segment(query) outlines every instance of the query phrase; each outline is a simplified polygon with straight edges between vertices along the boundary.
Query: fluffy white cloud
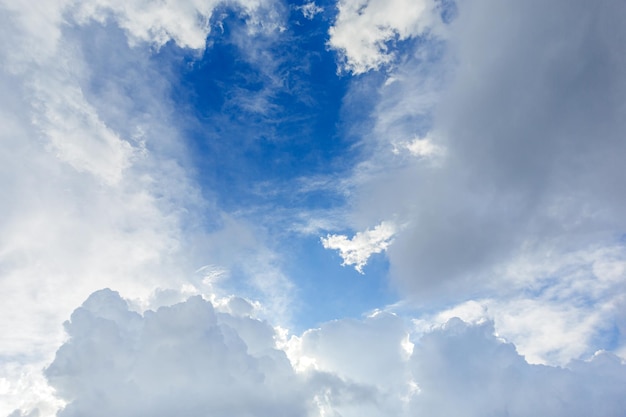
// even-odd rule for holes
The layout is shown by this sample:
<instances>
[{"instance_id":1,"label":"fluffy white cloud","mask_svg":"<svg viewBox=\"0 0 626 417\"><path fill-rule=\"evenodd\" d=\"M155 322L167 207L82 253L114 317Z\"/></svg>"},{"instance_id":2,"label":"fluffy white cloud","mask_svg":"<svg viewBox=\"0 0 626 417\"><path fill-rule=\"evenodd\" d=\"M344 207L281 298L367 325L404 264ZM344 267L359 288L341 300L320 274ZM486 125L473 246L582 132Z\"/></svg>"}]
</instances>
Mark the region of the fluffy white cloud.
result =
<instances>
[{"instance_id":1,"label":"fluffy white cloud","mask_svg":"<svg viewBox=\"0 0 626 417\"><path fill-rule=\"evenodd\" d=\"M422 35L436 28L440 21L437 12L437 3L432 0L421 0L417 1L407 0L340 0L337 5L338 13L336 20L330 30L329 46L338 51L341 56L343 68L355 74L360 74L393 62L395 55L389 45L395 42Z\"/></svg>"},{"instance_id":2,"label":"fluffy white cloud","mask_svg":"<svg viewBox=\"0 0 626 417\"><path fill-rule=\"evenodd\" d=\"M0 186L4 198L0 210L0 303L3 307L0 323L0 378L7 383L0 402L0 415L5 415L13 409L38 400L26 391L47 393L37 388L34 366L42 367L65 338L61 324L75 305L99 287L111 286L122 290L138 308L170 302L164 289L173 288L172 300L180 295L207 291L211 288L193 273L202 265L220 263L219 254L201 252L200 248L210 248L216 239L246 260L242 263L232 255L221 268L244 265L247 272L263 270L264 275L255 275L257 296L271 293L285 297L290 284L272 261L272 254L258 239L253 242L242 237L249 226L228 223L210 201L204 200L188 172L189 157L181 139L180 127L184 119L172 106L169 74L158 67L153 55L158 47L169 41L182 48L204 49L209 20L218 2L102 2L40 1L35 8L26 3L0 1L0 34L5 41L0 48L0 87L3 93L0 102ZM280 12L272 9L274 3L242 2L230 3L248 24L250 32L271 31L280 25ZM203 229L198 225L228 228L232 234L223 237L209 227ZM32 390L23 386L32 381Z\"/></svg>"},{"instance_id":3,"label":"fluffy white cloud","mask_svg":"<svg viewBox=\"0 0 626 417\"><path fill-rule=\"evenodd\" d=\"M142 414L164 416L181 413L191 416L209 415L233 416L257 414L272 415L306 415L307 404L292 368L284 352L274 349L274 330L265 323L245 316L239 317L216 312L210 303L196 296L183 303L139 315L130 311L118 294L108 290L102 290L91 295L66 324L69 339L57 353L55 360L46 370L46 375L57 394L70 403L57 415L62 416L106 416L111 415L128 416Z\"/></svg>"},{"instance_id":4,"label":"fluffy white cloud","mask_svg":"<svg viewBox=\"0 0 626 417\"><path fill-rule=\"evenodd\" d=\"M338 235L330 234L320 239L325 249L334 249L339 251L340 255L343 259L342 265L353 265L359 273L363 273L363 268L372 254L380 253L386 250L392 242L397 230L395 223L388 221L383 221L372 229L369 229L363 232L357 232L351 239L344 235Z\"/></svg>"},{"instance_id":5,"label":"fluffy white cloud","mask_svg":"<svg viewBox=\"0 0 626 417\"><path fill-rule=\"evenodd\" d=\"M408 416L417 414L475 416L492 415L619 416L626 404L622 394L626 386L626 366L617 356L601 351L586 361L573 361L564 368L528 364L512 345L495 336L492 321L472 325L455 318L427 332L417 330L401 317L380 311L360 320L348 319L332 321L287 340L267 323L251 317L252 306L243 299L231 299L228 305L217 308L198 296L181 303L139 315L129 310L126 302L112 290L101 290L91 295L65 325L69 337L45 372L52 387L67 404L57 415L62 416L103 415L168 415L183 413L191 417L209 414L218 416L262 414L298 416ZM24 409L12 415L37 414L36 410Z\"/></svg>"}]
</instances>

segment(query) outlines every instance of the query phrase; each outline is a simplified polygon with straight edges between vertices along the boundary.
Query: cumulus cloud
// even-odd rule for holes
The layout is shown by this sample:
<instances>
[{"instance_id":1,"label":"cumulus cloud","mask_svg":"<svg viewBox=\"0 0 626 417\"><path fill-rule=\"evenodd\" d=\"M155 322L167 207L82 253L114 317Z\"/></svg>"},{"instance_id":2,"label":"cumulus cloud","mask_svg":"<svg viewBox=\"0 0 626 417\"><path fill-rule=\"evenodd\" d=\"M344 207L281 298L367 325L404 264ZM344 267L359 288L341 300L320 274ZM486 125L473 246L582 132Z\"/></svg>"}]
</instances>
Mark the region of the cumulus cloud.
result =
<instances>
[{"instance_id":1,"label":"cumulus cloud","mask_svg":"<svg viewBox=\"0 0 626 417\"><path fill-rule=\"evenodd\" d=\"M412 362L414 377L420 389L411 404L415 413L427 413L434 416L458 415L463 416L508 415L518 416L527 415L619 415L625 403L618 393L623 388L626 367L620 359L608 353L599 353L588 362L575 362L566 368L529 365L515 350L513 345L502 341L493 336L493 324L488 322L481 325L469 326L458 319L452 319L441 329L425 335L415 347Z\"/></svg>"},{"instance_id":2,"label":"cumulus cloud","mask_svg":"<svg viewBox=\"0 0 626 417\"><path fill-rule=\"evenodd\" d=\"M344 235L340 235L330 234L320 239L324 248L338 250L343 260L342 265L353 265L359 273L363 273L363 268L372 254L384 252L392 242L393 238L397 231L397 227L394 222L384 221L372 229L369 229L363 232L357 232L351 239Z\"/></svg>"},{"instance_id":3,"label":"cumulus cloud","mask_svg":"<svg viewBox=\"0 0 626 417\"><path fill-rule=\"evenodd\" d=\"M182 138L181 125L186 120L171 102L172 75L162 69L154 56L167 41L173 48L204 49L211 14L224 2L144 3L45 1L32 8L26 3L4 2L0 2L0 33L5 41L0 49L1 124L0 181L4 199L0 209L0 302L3 306L0 328L2 332L0 376L9 386L0 403L0 414L6 414L29 398L20 386L37 379L28 375L32 366L42 367L65 338L60 324L79 301L98 288L112 286L124 291L138 309L160 302L151 294L156 290L174 289L174 293L201 293L209 288L196 281L194 273L200 266L219 262L218 255L202 252L217 235L215 230L225 225L219 208L200 195L199 188L187 170L191 162ZM244 264L248 272L263 270L265 274L257 276L258 296L272 292L278 286L288 289L288 282L271 260L272 255L258 239L253 245L238 238L243 232L233 226L238 232L229 241L248 262L238 262L231 257L223 268ZM273 3L240 2L232 5L252 31L272 31L280 25L280 10L272 10ZM275 285L263 280L273 278Z\"/></svg>"},{"instance_id":4,"label":"cumulus cloud","mask_svg":"<svg viewBox=\"0 0 626 417\"><path fill-rule=\"evenodd\" d=\"M181 303L140 314L130 311L125 300L112 290L101 290L91 295L65 325L69 337L45 372L51 386L66 404L57 416L108 415L170 415L182 412L189 416L262 414L319 417L331 415L350 417L430 415L482 416L486 415L619 416L626 404L622 394L626 386L626 366L621 359L609 353L599 351L588 360L573 361L564 368L529 364L516 351L515 346L495 336L492 321L471 325L456 318L425 332L417 329L400 316L379 311L362 319L336 320L287 339L268 323L251 317L249 302L234 298L231 306L217 307L197 296ZM14 415L37 414L36 409L15 410Z\"/></svg>"},{"instance_id":5,"label":"cumulus cloud","mask_svg":"<svg viewBox=\"0 0 626 417\"><path fill-rule=\"evenodd\" d=\"M208 415L239 416L255 414L274 415L305 415L307 405L297 383L293 381L296 377L285 354L274 348L274 331L268 324L258 320L216 312L210 303L197 296L185 302L140 315L130 311L118 294L109 290L102 290L91 295L87 301L72 314L71 320L65 324L70 339L59 350L54 361L46 370L46 375L55 390L68 404L58 416L109 415L129 416L139 414L162 415L183 414L191 416Z\"/></svg>"},{"instance_id":6,"label":"cumulus cloud","mask_svg":"<svg viewBox=\"0 0 626 417\"><path fill-rule=\"evenodd\" d=\"M377 69L394 61L394 53L389 44L425 34L427 31L435 29L439 21L436 2L431 0L410 1L404 0L395 0L391 1L377 0L366 1L360 0L340 0L337 5L338 13L336 20L329 31L330 38L328 43L330 47L338 51L342 59L342 67L354 74L358 74Z\"/></svg>"},{"instance_id":7,"label":"cumulus cloud","mask_svg":"<svg viewBox=\"0 0 626 417\"><path fill-rule=\"evenodd\" d=\"M34 8L18 2L0 2L0 33L5 41L0 49L0 126L0 187L6 197L0 207L0 334L0 414L52 416L60 401L37 371L65 339L60 323L87 294L106 285L122 290L132 307L110 290L96 293L75 312L66 326L68 338L45 374L67 406L59 416L100 415L245 414L375 416L382 415L618 415L624 408L624 363L610 352L600 352L585 361L598 348L624 353L625 280L623 194L625 60L621 54L626 8L620 2L532 1L504 5L494 0L463 2L444 44L415 42L415 49L397 61L393 43L423 35L439 25L434 3L341 1L329 45L343 54L343 69L359 75L394 62L388 81L377 92L370 140L376 152L355 171L359 175L374 166L377 174L353 180L357 223L371 225L392 217L407 226L386 222L352 236L329 234L321 242L361 273L371 254L388 252L392 280L421 310L433 312L441 301L451 309L412 320L380 311L361 320L336 320L284 341L282 333L250 315L286 316L292 282L280 272L280 262L251 226L225 215L203 198L185 170L188 157L180 145L180 115L170 106L168 77L154 67L153 53L167 43L201 52L217 2L160 3L48 1ZM216 276L254 277L246 283L275 302L269 307L239 298L215 299ZM280 13L255 1L235 3L251 32L280 27ZM197 298L176 305L181 297L204 292L213 303ZM444 148L445 156L436 164L423 163ZM393 150L414 155L398 164ZM261 100L243 103L249 111L263 106ZM261 53L250 62L272 61ZM452 61L454 72L440 70ZM212 231L198 235L208 222ZM147 305L157 310L138 314ZM451 320L456 315L474 324Z\"/></svg>"}]
</instances>

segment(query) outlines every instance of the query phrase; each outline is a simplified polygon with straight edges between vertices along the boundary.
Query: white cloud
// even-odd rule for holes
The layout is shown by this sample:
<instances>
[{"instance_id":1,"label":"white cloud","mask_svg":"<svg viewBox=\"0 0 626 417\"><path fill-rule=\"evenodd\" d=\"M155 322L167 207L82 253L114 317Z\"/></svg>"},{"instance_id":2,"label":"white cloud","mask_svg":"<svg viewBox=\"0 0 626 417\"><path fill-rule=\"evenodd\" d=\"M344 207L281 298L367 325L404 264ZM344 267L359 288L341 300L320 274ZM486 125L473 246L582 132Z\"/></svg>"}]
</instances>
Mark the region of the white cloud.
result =
<instances>
[{"instance_id":1,"label":"white cloud","mask_svg":"<svg viewBox=\"0 0 626 417\"><path fill-rule=\"evenodd\" d=\"M340 0L337 6L339 10L337 18L330 30L329 46L339 52L343 60L343 68L355 74L360 74L368 71L377 69L394 61L394 55L393 48L389 48L389 44L395 42L422 35L436 27L439 23L436 7L436 2L431 0L394 0L390 1L382 0Z\"/></svg>"},{"instance_id":2,"label":"white cloud","mask_svg":"<svg viewBox=\"0 0 626 417\"><path fill-rule=\"evenodd\" d=\"M231 7L239 8L245 18L249 19L254 30L274 30L279 26L276 20L277 16L265 11L273 7L276 2L261 2L254 0L238 0L231 2L220 0L201 1L197 0L153 2L148 2L141 0L126 2L120 2L116 0L98 0L89 2L81 2L73 6L72 14L79 23L83 24L92 19L102 23L111 18L126 32L131 43L147 42L160 47L172 39L179 47L200 50L204 49L207 35L210 31L210 20L216 8L221 5L229 3ZM259 14L263 15L263 19L257 18Z\"/></svg>"},{"instance_id":3,"label":"white cloud","mask_svg":"<svg viewBox=\"0 0 626 417\"><path fill-rule=\"evenodd\" d=\"M118 183L122 178L124 170L130 166L134 151L133 146L110 129L100 120L95 110L85 99L78 86L72 86L71 75L68 79L55 79L54 77L39 79L33 93L36 112L34 123L49 140L51 149L57 158L69 164L80 172L88 172L93 175L99 180L109 184Z\"/></svg>"},{"instance_id":4,"label":"white cloud","mask_svg":"<svg viewBox=\"0 0 626 417\"><path fill-rule=\"evenodd\" d=\"M104 415L130 416L144 414L163 416L182 413L190 416L210 415L239 416L261 413L271 415L304 415L308 408L300 386L284 353L274 348L274 330L266 323L248 318L216 312L210 303L194 296L185 302L140 315L129 311L123 300L111 290L103 290L93 294L74 314L66 326L70 339L60 348L53 363L47 368L46 375L59 395L70 403L57 415L61 416Z\"/></svg>"},{"instance_id":5,"label":"white cloud","mask_svg":"<svg viewBox=\"0 0 626 417\"><path fill-rule=\"evenodd\" d=\"M361 320L339 320L323 324L320 328L307 331L302 337L292 339L291 357L301 355L316 364L316 369L332 373L369 391L369 398L360 402L343 401L340 396L321 398L330 414L334 412L344 416L426 415L441 416L457 415L464 416L509 415L619 415L625 402L620 393L626 383L626 366L621 359L605 352L594 355L587 361L574 361L564 368L529 364L516 351L515 346L495 336L492 322L487 320L471 325L453 318L436 327L423 332L407 332L402 319L386 312ZM408 333L413 344L412 353L407 356L403 344ZM604 396L601 402L607 408L597 413L598 395Z\"/></svg>"},{"instance_id":6,"label":"white cloud","mask_svg":"<svg viewBox=\"0 0 626 417\"><path fill-rule=\"evenodd\" d=\"M392 221L383 221L372 229L369 229L363 232L358 232L350 239L344 235L340 235L330 234L320 239L324 248L338 250L343 261L342 265L354 265L356 270L360 273L363 273L363 268L372 254L380 253L386 251L389 246L392 242L397 230L397 226Z\"/></svg>"},{"instance_id":7,"label":"white cloud","mask_svg":"<svg viewBox=\"0 0 626 417\"><path fill-rule=\"evenodd\" d=\"M492 324L488 322L481 325L469 326L458 319L452 319L443 328L424 335L415 347L412 363L413 375L421 390L413 399L412 405L415 414L425 413L435 416L457 415L468 416L501 415L619 415L625 401L617 394L624 385L625 367L621 360L610 354L602 354L586 362L576 362L567 369L528 364L517 354L513 345L500 341L494 337ZM598 403L607 407L598 412ZM605 367L604 361L610 362L611 366ZM602 400L595 397L601 392Z\"/></svg>"},{"instance_id":8,"label":"white cloud","mask_svg":"<svg viewBox=\"0 0 626 417\"><path fill-rule=\"evenodd\" d=\"M435 145L431 139L426 137L424 138L416 138L410 141L401 142L393 145L392 153L396 154L400 154L400 149L408 151L410 155L420 158L430 158L443 154L443 149L439 146Z\"/></svg>"},{"instance_id":9,"label":"white cloud","mask_svg":"<svg viewBox=\"0 0 626 417\"><path fill-rule=\"evenodd\" d=\"M518 351L530 363L557 365L565 365L573 359L588 356L601 348L620 355L626 343L623 330L616 325L623 315L625 274L626 260L623 247L618 246L613 248L589 249L565 255L561 254L558 259L539 259L537 254L508 263L506 269L498 272L497 290L484 291L488 296L470 299L442 310L438 309L415 320L416 330L425 331L441 325L453 317L459 317L467 322L478 323L493 321L498 335L515 344ZM391 306L390 311L403 311L407 306ZM502 287L504 282L509 286L505 291Z\"/></svg>"},{"instance_id":10,"label":"white cloud","mask_svg":"<svg viewBox=\"0 0 626 417\"><path fill-rule=\"evenodd\" d=\"M329 322L288 340L268 323L250 316L251 304L240 298L218 307L197 296L181 303L140 314L130 311L126 302L116 293L108 289L95 292L73 314L65 326L69 336L45 373L58 398L25 403L18 415L41 411L64 400L68 404L58 413L59 417L88 415L93 416L170 415L183 412L190 417L209 414L220 416L263 414L321 417L331 415L354 417L429 415L459 415L468 416L499 415L507 411L511 415L587 416L591 415L618 416L626 404L622 394L626 386L626 365L611 353L599 352L586 361L573 361L564 368L529 364L515 351L515 346L496 338L491 320L472 325L455 318L425 332L414 330L404 318L380 311L360 320L345 319Z\"/></svg>"},{"instance_id":11,"label":"white cloud","mask_svg":"<svg viewBox=\"0 0 626 417\"><path fill-rule=\"evenodd\" d=\"M171 105L169 77L151 57L157 47L170 40L185 48L204 48L208 20L217 3L197 2L86 2L42 1L32 8L28 3L4 2L0 2L0 34L5 41L0 49L0 87L3 93L0 102L0 187L4 196L0 211L0 331L0 379L7 386L0 401L0 415L6 415L14 409L38 402L35 394L48 395L38 388L37 370L50 360L54 351L65 339L61 323L81 300L98 288L109 286L123 291L137 309L171 303L181 294L200 293L211 287L195 281L194 271L204 264L218 264L224 269L244 264L246 273L264 271L252 285L258 298L282 295L280 306L265 305L267 310L284 312L290 284L260 239L246 243L241 231L227 237L206 230L207 224L221 228L221 211L200 196L200 192L187 170L190 160L181 138L181 124L184 120ZM234 7L260 31L275 28L281 16L270 12L271 3L239 2ZM207 251L219 237L241 258L231 257L222 265L218 255ZM52 413L40 407L45 416Z\"/></svg>"},{"instance_id":12,"label":"white cloud","mask_svg":"<svg viewBox=\"0 0 626 417\"><path fill-rule=\"evenodd\" d=\"M6 41L0 50L0 126L0 188L6 197L0 207L0 276L1 332L0 414L36 408L50 416L58 403L36 369L65 338L59 325L75 305L98 287L111 286L122 290L137 308L171 304L184 295L219 291L198 266L212 264L215 274L228 274L233 267L252 279L253 290L277 303L255 305L241 298L221 298L218 312L199 299L142 316L131 312L118 298L95 295L68 323L70 337L49 372L52 383L72 405L60 415L137 415L181 410L168 392L203 410L228 407L227 416L254 410L320 415L485 415L490 414L593 415L602 403L602 415L618 415L624 408L624 365L610 353L600 353L588 362L573 361L567 369L528 365L511 346L492 336L491 319L499 335L512 342L529 361L563 365L600 347L624 353L624 246L617 240L624 230L623 116L624 62L620 54L625 9L618 3L595 5L524 2L506 8L494 0L463 3L449 43L458 64L456 76L442 95L432 93L437 83L424 76L424 57L413 53L393 71L394 82L382 87L373 132L376 144L397 144L420 158L434 154L427 142L402 142L431 131L431 126L418 124L438 102L431 133L447 151L446 161L435 167L413 164L385 167L386 159L367 161L384 173L362 181L355 200L360 224L373 224L383 218L411 219L405 232L389 221L351 237L330 234L321 241L361 272L371 254L389 251L393 282L428 308L442 300L457 306L423 322L432 325L459 315L480 325L470 326L454 321L423 336L403 326L400 318L384 313L362 320L339 320L293 339L292 360L308 372L296 373L274 344L275 330L248 314L287 315L292 287L254 227L227 216L202 199L185 171L185 151L180 148L176 113L165 103L169 83L149 63L150 48L172 41L183 47L202 49L214 3L183 2L170 14L171 3L115 2L76 3L44 2L34 8L15 1L0 5L0 33ZM401 13L400 2L343 3L330 44L345 53L347 69L359 74L394 60L386 41L423 35L429 13ZM199 213L215 213L216 233L198 237ZM247 15L255 29L279 27L271 12L258 12L270 20ZM239 3L245 14L260 8L259 2ZM107 45L93 41L105 31L112 41ZM152 297L154 288L176 288ZM115 65L100 68L96 57ZM457 305L477 294L484 298Z\"/></svg>"},{"instance_id":13,"label":"white cloud","mask_svg":"<svg viewBox=\"0 0 626 417\"><path fill-rule=\"evenodd\" d=\"M316 5L315 2L308 2L310 3L306 3L303 5L298 7L298 8L302 13L304 17L310 20L311 20L318 14L324 11L325 10L321 7Z\"/></svg>"}]
</instances>

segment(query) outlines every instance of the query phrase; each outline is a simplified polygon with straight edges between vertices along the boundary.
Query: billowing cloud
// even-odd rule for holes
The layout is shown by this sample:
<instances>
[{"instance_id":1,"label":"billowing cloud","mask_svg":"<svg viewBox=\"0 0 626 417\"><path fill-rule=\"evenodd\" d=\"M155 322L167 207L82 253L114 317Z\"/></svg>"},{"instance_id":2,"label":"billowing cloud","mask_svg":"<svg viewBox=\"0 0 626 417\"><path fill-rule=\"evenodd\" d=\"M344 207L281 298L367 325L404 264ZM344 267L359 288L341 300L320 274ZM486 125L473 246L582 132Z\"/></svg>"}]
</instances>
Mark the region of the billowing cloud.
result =
<instances>
[{"instance_id":1,"label":"billowing cloud","mask_svg":"<svg viewBox=\"0 0 626 417\"><path fill-rule=\"evenodd\" d=\"M363 268L372 254L384 252L390 245L397 230L395 223L388 221L384 221L372 229L369 229L363 232L357 232L351 239L344 235L340 235L330 234L320 239L325 249L334 249L339 251L340 255L343 259L342 265L353 265L359 273L363 273Z\"/></svg>"},{"instance_id":2,"label":"billowing cloud","mask_svg":"<svg viewBox=\"0 0 626 417\"><path fill-rule=\"evenodd\" d=\"M427 413L434 416L459 415L465 416L508 415L520 416L525 415L619 415L625 404L618 393L625 384L624 375L625 365L616 357L608 353L600 352L588 362L578 361L571 363L567 369L537 365L528 365L511 344L503 342L493 336L493 325L488 322L482 325L469 326L458 319L452 319L442 328L426 335L416 344L412 360L414 378L421 390L412 403L416 414Z\"/></svg>"},{"instance_id":3,"label":"billowing cloud","mask_svg":"<svg viewBox=\"0 0 626 417\"><path fill-rule=\"evenodd\" d=\"M254 414L281 415L306 415L307 405L286 354L274 348L274 330L266 323L246 317L216 312L210 303L197 296L185 302L140 315L130 311L118 294L107 289L93 294L72 316L65 326L70 338L57 353L55 360L46 371L46 375L58 394L69 403L58 416L109 415L130 416L140 414L163 416L183 413L190 416L210 415L241 416Z\"/></svg>"},{"instance_id":4,"label":"billowing cloud","mask_svg":"<svg viewBox=\"0 0 626 417\"><path fill-rule=\"evenodd\" d=\"M528 364L512 345L495 336L493 323L489 321L471 325L455 318L426 332L419 331L401 317L380 311L360 320L344 319L330 322L287 340L266 322L250 317L253 307L243 299L232 299L230 304L219 308L197 296L179 304L140 314L130 311L125 301L111 289L93 293L73 314L65 326L69 337L45 373L56 393L67 403L57 416L106 415L170 415L183 412L188 416L262 414L317 417L339 415L347 417L426 414L437 416L455 415L470 416L496 415L619 416L626 404L622 394L626 386L626 364L610 353L598 352L586 361L573 361L565 368Z\"/></svg>"}]
</instances>

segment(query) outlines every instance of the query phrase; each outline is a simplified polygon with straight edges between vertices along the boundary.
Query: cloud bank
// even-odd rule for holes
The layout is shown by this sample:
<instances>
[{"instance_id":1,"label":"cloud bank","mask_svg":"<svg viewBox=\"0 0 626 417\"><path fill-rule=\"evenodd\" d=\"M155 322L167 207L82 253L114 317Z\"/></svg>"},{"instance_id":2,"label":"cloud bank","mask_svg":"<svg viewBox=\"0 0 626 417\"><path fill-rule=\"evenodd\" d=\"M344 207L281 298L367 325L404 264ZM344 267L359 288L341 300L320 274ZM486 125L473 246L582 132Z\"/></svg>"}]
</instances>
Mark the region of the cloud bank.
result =
<instances>
[{"instance_id":1,"label":"cloud bank","mask_svg":"<svg viewBox=\"0 0 626 417\"><path fill-rule=\"evenodd\" d=\"M129 310L125 301L112 290L101 290L91 295L65 324L69 337L45 373L56 393L67 403L58 416L107 415L169 415L182 413L191 417L209 414L219 416L246 415L325 416L446 415L477 416L491 415L620 416L626 404L622 394L626 386L626 365L610 353L599 352L587 361L574 361L564 368L528 364L516 351L514 346L496 337L492 322L471 325L454 317L444 325L422 333L398 316L380 312L359 320L345 319L329 322L298 337L285 338L266 322L250 317L252 307L246 301L233 299L230 306L217 308L197 295L182 303L139 314Z\"/></svg>"}]
</instances>

